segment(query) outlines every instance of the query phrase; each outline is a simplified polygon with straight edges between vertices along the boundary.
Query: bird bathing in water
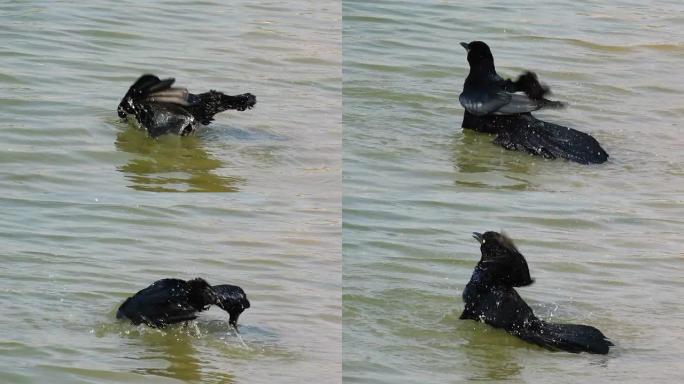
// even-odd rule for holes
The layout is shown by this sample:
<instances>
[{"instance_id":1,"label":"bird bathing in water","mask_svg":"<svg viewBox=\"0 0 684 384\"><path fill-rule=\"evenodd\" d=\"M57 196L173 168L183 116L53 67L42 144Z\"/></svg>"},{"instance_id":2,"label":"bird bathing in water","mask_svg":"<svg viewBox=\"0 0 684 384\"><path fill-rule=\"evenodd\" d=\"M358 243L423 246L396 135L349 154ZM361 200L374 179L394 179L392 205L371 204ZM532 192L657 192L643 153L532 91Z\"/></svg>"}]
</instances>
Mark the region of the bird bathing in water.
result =
<instances>
[{"instance_id":1,"label":"bird bathing in water","mask_svg":"<svg viewBox=\"0 0 684 384\"><path fill-rule=\"evenodd\" d=\"M146 74L140 77L130 88L119 104L117 110L118 116L123 119L131 118L148 132L151 137L156 137L168 133L186 136L195 132L199 125L209 125L216 114L228 110L235 110L242 111L253 108L256 103L256 97L250 93L232 96L213 90L204 93L196 94L189 93L187 89L172 86L176 79L171 78L160 80L156 75Z\"/></svg>"},{"instance_id":2,"label":"bird bathing in water","mask_svg":"<svg viewBox=\"0 0 684 384\"><path fill-rule=\"evenodd\" d=\"M480 40L468 43L460 43L466 50L470 70L459 98L460 103L465 109L462 124L464 128L497 135L494 142L506 149L521 151L551 159L562 158L584 164L602 163L608 160L608 154L592 136L574 129L536 119L531 112L539 110L552 108L556 109L565 107L563 103L546 99L546 95L550 93L549 88L539 82L534 72L527 71L519 76L517 80L504 79L496 72L493 56L488 45Z\"/></svg>"},{"instance_id":3,"label":"bird bathing in water","mask_svg":"<svg viewBox=\"0 0 684 384\"><path fill-rule=\"evenodd\" d=\"M480 243L481 258L477 264L467 285L462 294L465 307L459 319L480 321L496 328L500 328L524 341L535 344L550 350L560 350L573 353L586 352L596 354L607 354L613 344L599 329L586 325L549 323L536 317L531 309L514 288L528 286L533 283L526 260L509 238L502 234L491 231L483 233L473 233L473 237Z\"/></svg>"},{"instance_id":4,"label":"bird bathing in water","mask_svg":"<svg viewBox=\"0 0 684 384\"><path fill-rule=\"evenodd\" d=\"M166 325L194 320L199 312L206 310L212 305L216 305L229 314L229 324L237 329L237 322L240 315L245 309L250 308L250 303L245 293L240 287L232 285L211 285L201 278L197 278L187 281L179 279L168 278L159 280L125 300L118 309L116 317L120 319L126 319L136 325L143 324L154 327L160 328Z\"/></svg>"}]
</instances>

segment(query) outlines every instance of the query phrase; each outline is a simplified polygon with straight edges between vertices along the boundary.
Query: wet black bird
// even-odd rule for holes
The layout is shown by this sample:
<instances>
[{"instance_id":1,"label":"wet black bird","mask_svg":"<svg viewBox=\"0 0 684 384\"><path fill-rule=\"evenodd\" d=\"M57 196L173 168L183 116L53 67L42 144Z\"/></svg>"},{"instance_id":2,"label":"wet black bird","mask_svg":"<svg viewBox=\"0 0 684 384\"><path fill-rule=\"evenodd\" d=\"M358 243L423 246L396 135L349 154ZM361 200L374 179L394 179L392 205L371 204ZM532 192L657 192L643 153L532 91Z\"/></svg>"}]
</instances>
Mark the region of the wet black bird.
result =
<instances>
[{"instance_id":1,"label":"wet black bird","mask_svg":"<svg viewBox=\"0 0 684 384\"><path fill-rule=\"evenodd\" d=\"M585 352L600 354L607 354L612 343L597 329L588 325L565 324L552 324L539 319L534 315L532 310L518 294L514 287L530 286L533 282L525 259L510 239L499 233L490 231L483 234L473 233L474 237L480 242L482 255L463 293L465 308L459 319L468 319L480 321L497 328L502 328L509 333L529 342L551 350L561 350L574 353Z\"/></svg>"},{"instance_id":2,"label":"wet black bird","mask_svg":"<svg viewBox=\"0 0 684 384\"><path fill-rule=\"evenodd\" d=\"M187 89L172 86L176 79L170 78L161 80L156 76L149 74L144 74L130 88L119 104L117 110L118 116L123 119L130 116L153 137L169 133L185 136L194 132L200 124L205 125L210 124L215 114L231 109L242 111L253 108L256 103L256 97L249 93L234 96L226 95L220 92L212 90L206 93L196 94L189 93Z\"/></svg>"},{"instance_id":3,"label":"wet black bird","mask_svg":"<svg viewBox=\"0 0 684 384\"><path fill-rule=\"evenodd\" d=\"M166 278L155 282L148 287L127 298L119 308L117 314L117 319L128 319L135 325L144 324L154 327L162 327L166 325L192 320L196 318L198 313L207 309L212 305L217 305L229 314L229 323L236 328L239 316L246 309L251 307L245 293L240 287L231 285L218 285L212 286L203 279L197 278L188 281L177 279Z\"/></svg>"},{"instance_id":4,"label":"wet black bird","mask_svg":"<svg viewBox=\"0 0 684 384\"><path fill-rule=\"evenodd\" d=\"M544 97L550 93L549 88L538 81L536 74L528 71L519 76L517 80L504 79L497 74L491 52L486 43L479 41L460 44L469 52L467 57L470 67L470 72L464 83L464 88L459 98L461 105L465 108L462 127L482 132L498 134L494 142L509 150L518 150L551 159L562 158L584 164L603 163L608 159L608 154L593 137L585 133L566 127L536 119L530 112L545 108L560 108L564 106L562 102L548 100Z\"/></svg>"}]
</instances>

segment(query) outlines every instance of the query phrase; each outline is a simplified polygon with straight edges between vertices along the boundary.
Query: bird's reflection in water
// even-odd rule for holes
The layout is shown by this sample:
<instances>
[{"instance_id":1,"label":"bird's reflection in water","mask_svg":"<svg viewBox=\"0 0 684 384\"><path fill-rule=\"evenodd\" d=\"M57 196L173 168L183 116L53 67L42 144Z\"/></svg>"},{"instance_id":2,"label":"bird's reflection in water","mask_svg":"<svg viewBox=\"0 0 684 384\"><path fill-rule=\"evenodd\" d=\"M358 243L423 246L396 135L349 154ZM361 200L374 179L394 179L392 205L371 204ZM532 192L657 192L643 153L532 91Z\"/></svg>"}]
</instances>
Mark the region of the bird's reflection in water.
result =
<instances>
[{"instance_id":1,"label":"bird's reflection in water","mask_svg":"<svg viewBox=\"0 0 684 384\"><path fill-rule=\"evenodd\" d=\"M143 130L130 126L119 132L116 141L116 148L121 151L135 155L126 164L118 168L132 184L128 186L138 190L162 192L238 192L238 186L243 183L244 179L237 177L221 176L215 172L225 164L205 150L201 138L193 136L183 137L172 135L165 135L157 139L149 138Z\"/></svg>"},{"instance_id":2,"label":"bird's reflection in water","mask_svg":"<svg viewBox=\"0 0 684 384\"><path fill-rule=\"evenodd\" d=\"M180 326L163 332L147 332L141 335L146 347L146 354L139 360L151 362L154 367L139 368L134 371L142 374L159 376L171 378L190 383L235 383L234 375L223 370L208 369L207 364L198 358L199 354L193 344L199 340L187 330L185 326Z\"/></svg>"},{"instance_id":3,"label":"bird's reflection in water","mask_svg":"<svg viewBox=\"0 0 684 384\"><path fill-rule=\"evenodd\" d=\"M475 188L523 190L528 189L532 186L529 180L531 175L534 171L534 161L545 161L538 159L531 159L531 156L506 150L492 143L495 136L465 129L461 132L453 135L452 142L453 163L456 174L455 184Z\"/></svg>"},{"instance_id":4,"label":"bird's reflection in water","mask_svg":"<svg viewBox=\"0 0 684 384\"><path fill-rule=\"evenodd\" d=\"M523 367L516 359L514 355L519 349L522 343L503 332L479 329L474 332L470 332L465 335L467 345L465 349L466 360L468 361L466 374L469 380L474 381L491 382L508 381L520 376Z\"/></svg>"}]
</instances>

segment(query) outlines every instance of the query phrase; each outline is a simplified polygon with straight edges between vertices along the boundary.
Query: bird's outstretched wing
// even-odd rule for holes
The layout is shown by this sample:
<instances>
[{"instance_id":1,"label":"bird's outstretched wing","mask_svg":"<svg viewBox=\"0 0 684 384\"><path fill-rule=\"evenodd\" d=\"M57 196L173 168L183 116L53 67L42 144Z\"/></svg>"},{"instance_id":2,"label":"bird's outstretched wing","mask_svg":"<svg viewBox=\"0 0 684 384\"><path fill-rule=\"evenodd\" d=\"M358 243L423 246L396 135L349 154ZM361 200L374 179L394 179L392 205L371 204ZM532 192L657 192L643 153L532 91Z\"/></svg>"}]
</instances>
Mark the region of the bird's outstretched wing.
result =
<instances>
[{"instance_id":1,"label":"bird's outstretched wing","mask_svg":"<svg viewBox=\"0 0 684 384\"><path fill-rule=\"evenodd\" d=\"M535 111L544 108L561 108L564 106L561 102L544 99L532 99L527 94L515 93L507 93L510 97L509 102L492 113L497 114L506 115L517 114Z\"/></svg>"},{"instance_id":2,"label":"bird's outstretched wing","mask_svg":"<svg viewBox=\"0 0 684 384\"><path fill-rule=\"evenodd\" d=\"M464 92L460 95L459 100L461 104L468 112L477 116L481 116L493 114L500 115L508 115L524 113L535 111L544 108L562 108L564 105L560 102L548 100L543 98L539 99L532 99L527 94L521 93L514 93L503 90L488 92Z\"/></svg>"},{"instance_id":3,"label":"bird's outstretched wing","mask_svg":"<svg viewBox=\"0 0 684 384\"><path fill-rule=\"evenodd\" d=\"M523 92L530 98L534 100L542 99L547 95L551 93L548 86L539 82L536 72L526 71L520 75L516 81L513 81L509 79L505 80L501 79L503 89L509 92Z\"/></svg>"},{"instance_id":4,"label":"bird's outstretched wing","mask_svg":"<svg viewBox=\"0 0 684 384\"><path fill-rule=\"evenodd\" d=\"M129 96L135 100L145 99L148 95L170 89L176 79L171 78L160 80L156 75L146 74L140 77L129 89L126 96Z\"/></svg>"},{"instance_id":5,"label":"bird's outstretched wing","mask_svg":"<svg viewBox=\"0 0 684 384\"><path fill-rule=\"evenodd\" d=\"M146 97L145 101L151 103L165 103L174 104L182 106L187 106L191 104L189 99L190 95L186 88L172 87L151 93Z\"/></svg>"},{"instance_id":6,"label":"bird's outstretched wing","mask_svg":"<svg viewBox=\"0 0 684 384\"><path fill-rule=\"evenodd\" d=\"M482 91L477 90L473 91L465 91L459 96L459 100L462 106L469 112L477 116L482 116L494 113L510 102L511 98L511 94L503 91Z\"/></svg>"},{"instance_id":7,"label":"bird's outstretched wing","mask_svg":"<svg viewBox=\"0 0 684 384\"><path fill-rule=\"evenodd\" d=\"M118 105L117 112L120 118L125 118L127 114L136 114L137 105L143 104L151 94L159 93L163 93L171 89L171 87L175 81L175 79L171 78L160 80L156 75L146 74L140 77L129 89Z\"/></svg>"},{"instance_id":8,"label":"bird's outstretched wing","mask_svg":"<svg viewBox=\"0 0 684 384\"><path fill-rule=\"evenodd\" d=\"M470 113L477 116L493 115L511 115L531 112L544 108L561 108L565 106L562 102L547 100L545 96L551 92L547 86L539 82L536 73L527 71L520 75L516 81L505 80L496 74L483 83L469 85L467 79L465 88L459 99L462 106Z\"/></svg>"}]
</instances>

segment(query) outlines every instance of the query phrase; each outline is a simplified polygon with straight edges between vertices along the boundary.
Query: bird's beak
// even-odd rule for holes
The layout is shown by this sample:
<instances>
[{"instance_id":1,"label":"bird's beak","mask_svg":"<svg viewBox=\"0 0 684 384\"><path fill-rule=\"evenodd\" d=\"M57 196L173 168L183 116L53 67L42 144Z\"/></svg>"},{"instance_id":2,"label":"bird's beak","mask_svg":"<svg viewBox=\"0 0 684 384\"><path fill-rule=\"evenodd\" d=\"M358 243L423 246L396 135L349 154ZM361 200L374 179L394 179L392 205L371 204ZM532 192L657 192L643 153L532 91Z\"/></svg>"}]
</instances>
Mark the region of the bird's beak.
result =
<instances>
[{"instance_id":1,"label":"bird's beak","mask_svg":"<svg viewBox=\"0 0 684 384\"><path fill-rule=\"evenodd\" d=\"M467 50L465 51L469 51L470 50L469 45L469 44L464 42L460 42L460 45L465 49Z\"/></svg>"},{"instance_id":2,"label":"bird's beak","mask_svg":"<svg viewBox=\"0 0 684 384\"><path fill-rule=\"evenodd\" d=\"M483 236L482 234L477 232L473 232L472 234L473 238L475 238L481 245L483 242Z\"/></svg>"},{"instance_id":3,"label":"bird's beak","mask_svg":"<svg viewBox=\"0 0 684 384\"><path fill-rule=\"evenodd\" d=\"M237 323L241 313L239 312L230 312L229 315L229 324L235 328L237 331L238 327Z\"/></svg>"}]
</instances>

